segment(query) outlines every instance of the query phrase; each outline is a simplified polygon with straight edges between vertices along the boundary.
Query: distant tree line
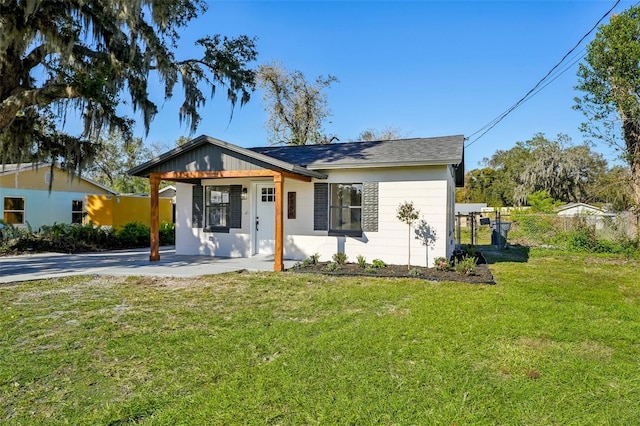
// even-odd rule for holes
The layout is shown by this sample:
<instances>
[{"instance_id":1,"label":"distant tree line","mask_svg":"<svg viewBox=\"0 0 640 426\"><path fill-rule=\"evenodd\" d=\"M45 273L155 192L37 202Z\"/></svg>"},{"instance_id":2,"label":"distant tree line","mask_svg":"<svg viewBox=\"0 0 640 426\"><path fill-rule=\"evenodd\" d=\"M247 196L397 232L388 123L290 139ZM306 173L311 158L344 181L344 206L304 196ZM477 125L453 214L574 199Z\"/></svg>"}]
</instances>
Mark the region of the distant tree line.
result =
<instances>
[{"instance_id":1,"label":"distant tree line","mask_svg":"<svg viewBox=\"0 0 640 426\"><path fill-rule=\"evenodd\" d=\"M633 206L633 195L629 184L631 176L629 168L624 166L616 166L609 168L607 162L600 153L594 152L588 144L573 145L568 135L560 135L555 139L549 139L539 132L533 138L523 142L517 142L513 148L506 150L498 150L489 158L483 159L484 167L467 172L465 178L465 187L458 190L456 196L456 202L484 203L494 207L531 205L532 194L538 194L543 191L553 200L561 202L582 202L596 204L605 204L614 210L625 210Z\"/></svg>"}]
</instances>

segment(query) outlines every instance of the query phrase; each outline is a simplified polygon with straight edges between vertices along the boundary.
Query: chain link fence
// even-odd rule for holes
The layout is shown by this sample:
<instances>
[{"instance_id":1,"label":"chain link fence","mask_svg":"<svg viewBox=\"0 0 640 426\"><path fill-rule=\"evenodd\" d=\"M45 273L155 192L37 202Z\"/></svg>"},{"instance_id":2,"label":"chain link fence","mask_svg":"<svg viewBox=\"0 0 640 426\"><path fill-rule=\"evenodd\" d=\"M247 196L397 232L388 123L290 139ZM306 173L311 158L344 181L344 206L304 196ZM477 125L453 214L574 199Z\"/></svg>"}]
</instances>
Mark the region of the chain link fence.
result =
<instances>
[{"instance_id":1,"label":"chain link fence","mask_svg":"<svg viewBox=\"0 0 640 426\"><path fill-rule=\"evenodd\" d=\"M578 248L596 251L600 249L607 251L617 244L628 244L637 246L639 224L638 219L632 212L608 214L565 216L554 214L537 214L524 211L504 211L497 210L490 212L475 212L456 216L456 243L461 244L502 246L506 244L530 246L550 246L567 249Z\"/></svg>"}]
</instances>

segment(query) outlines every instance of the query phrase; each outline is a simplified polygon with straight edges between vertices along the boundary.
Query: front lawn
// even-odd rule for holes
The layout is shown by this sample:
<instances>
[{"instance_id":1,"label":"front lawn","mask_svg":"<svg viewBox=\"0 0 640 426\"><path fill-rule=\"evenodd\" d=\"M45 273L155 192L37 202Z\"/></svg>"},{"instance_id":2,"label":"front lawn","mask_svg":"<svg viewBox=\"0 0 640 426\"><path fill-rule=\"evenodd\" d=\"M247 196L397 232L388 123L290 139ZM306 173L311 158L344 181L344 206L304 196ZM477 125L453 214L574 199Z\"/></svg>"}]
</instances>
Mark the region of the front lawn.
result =
<instances>
[{"instance_id":1,"label":"front lawn","mask_svg":"<svg viewBox=\"0 0 640 426\"><path fill-rule=\"evenodd\" d=\"M640 263L623 259L533 250L525 256L488 256L497 285L474 285L413 279L395 279L278 273L227 274L196 279L81 277L0 286L0 423L7 424L344 424L529 424L635 424L640 396Z\"/></svg>"}]
</instances>

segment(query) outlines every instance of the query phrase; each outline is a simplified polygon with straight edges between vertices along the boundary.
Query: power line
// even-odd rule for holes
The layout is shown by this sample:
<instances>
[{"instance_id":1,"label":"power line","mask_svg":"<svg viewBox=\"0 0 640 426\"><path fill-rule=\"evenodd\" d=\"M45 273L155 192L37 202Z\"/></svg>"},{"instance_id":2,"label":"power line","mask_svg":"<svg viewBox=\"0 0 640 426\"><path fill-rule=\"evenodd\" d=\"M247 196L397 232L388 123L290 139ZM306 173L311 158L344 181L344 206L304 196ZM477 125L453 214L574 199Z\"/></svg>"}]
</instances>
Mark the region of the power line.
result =
<instances>
[{"instance_id":1,"label":"power line","mask_svg":"<svg viewBox=\"0 0 640 426\"><path fill-rule=\"evenodd\" d=\"M477 131L466 137L467 140L479 133L482 133L464 147L467 148L476 142L491 130L512 112L522 104L532 97L565 72L582 58L584 54L578 56L578 58L567 67L557 74L550 82L545 82L580 45L598 26L619 4L621 0L616 0L615 4L599 19L587 33L583 35L576 45L567 52L557 64L553 66L545 76L539 81L521 98L517 102Z\"/></svg>"}]
</instances>

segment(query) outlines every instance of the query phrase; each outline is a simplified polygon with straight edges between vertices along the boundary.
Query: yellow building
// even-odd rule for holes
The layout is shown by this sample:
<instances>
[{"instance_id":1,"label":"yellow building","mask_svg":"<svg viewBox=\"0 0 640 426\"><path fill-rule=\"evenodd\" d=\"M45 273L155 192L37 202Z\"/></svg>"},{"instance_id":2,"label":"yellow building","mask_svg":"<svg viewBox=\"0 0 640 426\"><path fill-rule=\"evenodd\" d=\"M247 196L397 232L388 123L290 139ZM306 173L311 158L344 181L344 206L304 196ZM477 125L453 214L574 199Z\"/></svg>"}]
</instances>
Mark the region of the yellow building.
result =
<instances>
[{"instance_id":1,"label":"yellow building","mask_svg":"<svg viewBox=\"0 0 640 426\"><path fill-rule=\"evenodd\" d=\"M81 223L85 207L85 195L90 194L99 194L106 197L116 195L115 191L82 176L74 175L56 166L52 167L46 163L24 163L0 165L0 201L2 208L2 222L17 226L30 226L35 230L44 225L51 225L55 223Z\"/></svg>"},{"instance_id":2,"label":"yellow building","mask_svg":"<svg viewBox=\"0 0 640 426\"><path fill-rule=\"evenodd\" d=\"M118 227L130 222L137 222L150 226L150 197L146 195L86 195L86 213L85 222L96 225ZM170 198L160 198L159 203L159 213L160 223L165 222L173 222L173 200Z\"/></svg>"}]
</instances>

